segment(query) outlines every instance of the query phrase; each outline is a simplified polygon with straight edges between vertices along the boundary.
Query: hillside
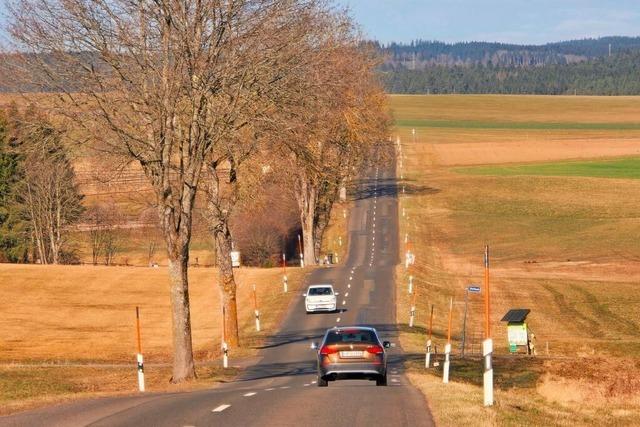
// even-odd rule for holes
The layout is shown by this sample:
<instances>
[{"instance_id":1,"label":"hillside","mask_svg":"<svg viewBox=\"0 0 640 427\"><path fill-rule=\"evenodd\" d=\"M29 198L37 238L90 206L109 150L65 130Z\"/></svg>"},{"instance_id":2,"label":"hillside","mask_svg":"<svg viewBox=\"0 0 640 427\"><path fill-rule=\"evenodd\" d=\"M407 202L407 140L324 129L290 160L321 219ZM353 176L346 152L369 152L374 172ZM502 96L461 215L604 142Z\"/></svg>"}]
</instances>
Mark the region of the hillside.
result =
<instances>
[{"instance_id":1,"label":"hillside","mask_svg":"<svg viewBox=\"0 0 640 427\"><path fill-rule=\"evenodd\" d=\"M609 57L598 58L578 63L525 68L517 67L498 67L478 65L449 67L440 65L417 70L385 66L381 71L381 77L388 92L402 94L529 94L552 95L566 94L591 95L640 95L640 82L637 78L640 67L640 52L613 55Z\"/></svg>"},{"instance_id":2,"label":"hillside","mask_svg":"<svg viewBox=\"0 0 640 427\"><path fill-rule=\"evenodd\" d=\"M590 95L640 95L640 84L637 77L640 66L640 38L622 37L607 37L599 39L589 39L554 43L537 46L526 46L497 43L475 42L450 44L420 41L405 45L395 43L385 47L377 45L386 59L380 69L382 79L388 92L402 94L544 94L550 95L567 94Z\"/></svg>"},{"instance_id":3,"label":"hillside","mask_svg":"<svg viewBox=\"0 0 640 427\"><path fill-rule=\"evenodd\" d=\"M491 42L469 42L449 43L419 40L407 44L397 43L392 43L386 46L377 45L386 56L386 64L394 67L401 67L414 70L418 70L437 65L447 66L474 65L505 67L523 67L571 64L609 55L609 47L612 54L640 49L640 37L620 37L615 36L595 39L588 39L564 41L539 45L521 45Z\"/></svg>"}]
</instances>

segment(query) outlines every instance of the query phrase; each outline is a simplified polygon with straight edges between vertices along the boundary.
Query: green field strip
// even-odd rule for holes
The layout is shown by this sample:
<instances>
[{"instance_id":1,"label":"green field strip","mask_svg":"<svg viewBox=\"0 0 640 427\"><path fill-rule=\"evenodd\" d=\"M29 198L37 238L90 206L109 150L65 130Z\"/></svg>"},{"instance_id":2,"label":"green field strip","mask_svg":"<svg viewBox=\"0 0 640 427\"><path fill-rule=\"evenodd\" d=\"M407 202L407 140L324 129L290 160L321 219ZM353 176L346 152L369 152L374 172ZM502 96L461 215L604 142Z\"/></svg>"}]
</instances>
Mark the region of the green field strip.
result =
<instances>
[{"instance_id":1,"label":"green field strip","mask_svg":"<svg viewBox=\"0 0 640 427\"><path fill-rule=\"evenodd\" d=\"M498 166L485 166L458 168L452 169L458 173L473 175L512 176L566 176L627 179L640 179L640 157L639 157L612 160L588 161L560 162L506 166L502 165Z\"/></svg>"}]
</instances>

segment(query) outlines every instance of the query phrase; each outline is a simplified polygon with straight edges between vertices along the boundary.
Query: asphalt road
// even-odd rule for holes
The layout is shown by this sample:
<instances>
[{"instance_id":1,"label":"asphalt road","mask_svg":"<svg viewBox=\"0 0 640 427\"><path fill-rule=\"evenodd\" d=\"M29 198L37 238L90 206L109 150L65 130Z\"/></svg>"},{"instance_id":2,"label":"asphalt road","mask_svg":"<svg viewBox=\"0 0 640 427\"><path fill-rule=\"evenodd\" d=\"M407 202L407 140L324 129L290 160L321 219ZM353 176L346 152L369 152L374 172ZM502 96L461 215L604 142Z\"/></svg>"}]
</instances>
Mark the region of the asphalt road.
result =
<instances>
[{"instance_id":1,"label":"asphalt road","mask_svg":"<svg viewBox=\"0 0 640 427\"><path fill-rule=\"evenodd\" d=\"M308 278L309 283L333 283L340 295L338 301L341 313L306 314L302 296L295 297L279 333L273 336L261 351L259 362L246 370L239 380L208 390L186 393L160 394L131 397L95 399L42 409L0 419L0 425L22 426L26 425L49 426L63 425L122 426L391 426L421 426L434 424L423 395L410 385L402 372L402 351L398 346L389 351L388 387L376 387L375 381L355 380L330 382L327 388L316 387L315 352L309 348L312 341L318 341L326 329L334 326L367 325L376 327L383 340L396 341L394 269L399 261L397 193L393 170L372 167L367 178L360 181L353 192L355 203L348 226L349 248L347 260L342 266L319 269Z\"/></svg>"}]
</instances>

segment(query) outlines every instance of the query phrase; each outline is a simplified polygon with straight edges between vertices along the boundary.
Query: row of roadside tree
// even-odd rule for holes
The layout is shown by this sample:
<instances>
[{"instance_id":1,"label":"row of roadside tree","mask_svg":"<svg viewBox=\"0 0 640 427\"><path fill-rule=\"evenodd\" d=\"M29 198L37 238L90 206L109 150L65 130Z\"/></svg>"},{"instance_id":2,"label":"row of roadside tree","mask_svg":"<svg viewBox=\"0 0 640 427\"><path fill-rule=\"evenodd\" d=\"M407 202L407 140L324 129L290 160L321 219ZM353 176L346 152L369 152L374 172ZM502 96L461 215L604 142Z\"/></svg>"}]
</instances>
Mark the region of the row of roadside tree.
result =
<instances>
[{"instance_id":1,"label":"row of roadside tree","mask_svg":"<svg viewBox=\"0 0 640 427\"><path fill-rule=\"evenodd\" d=\"M323 0L210 0L188 1L166 0L22 0L11 5L12 73L18 87L30 88L31 103L42 105L42 92L48 92L46 109L66 131L68 141L88 147L107 161L137 164L143 171L155 197L155 204L168 256L174 357L172 382L179 382L195 377L191 335L188 277L189 253L197 202L201 207L217 253L220 289L225 315L225 337L229 347L239 346L235 280L231 264L232 236L229 219L239 204L247 205L260 190L265 169L274 168L287 170L296 194L304 240L304 261L314 266L329 212L341 189L357 173L373 146L385 140L390 121L385 107L386 97L374 75L378 62L374 51L365 47L349 15Z\"/></svg>"}]
</instances>

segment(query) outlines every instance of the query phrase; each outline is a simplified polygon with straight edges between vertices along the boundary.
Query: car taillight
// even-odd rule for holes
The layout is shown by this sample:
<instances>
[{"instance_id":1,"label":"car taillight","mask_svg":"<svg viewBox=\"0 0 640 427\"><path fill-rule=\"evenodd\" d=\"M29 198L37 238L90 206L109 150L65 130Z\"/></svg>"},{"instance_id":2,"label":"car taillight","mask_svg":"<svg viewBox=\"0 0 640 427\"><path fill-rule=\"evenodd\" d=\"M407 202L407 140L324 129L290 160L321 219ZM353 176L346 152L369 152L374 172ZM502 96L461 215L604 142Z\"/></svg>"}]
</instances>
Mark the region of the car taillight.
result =
<instances>
[{"instance_id":1,"label":"car taillight","mask_svg":"<svg viewBox=\"0 0 640 427\"><path fill-rule=\"evenodd\" d=\"M380 354L384 352L384 348L378 345L371 345L373 346L368 346L366 349L367 352L371 354Z\"/></svg>"},{"instance_id":2,"label":"car taillight","mask_svg":"<svg viewBox=\"0 0 640 427\"><path fill-rule=\"evenodd\" d=\"M320 354L325 355L334 354L338 352L337 347L323 346L320 351Z\"/></svg>"}]
</instances>

